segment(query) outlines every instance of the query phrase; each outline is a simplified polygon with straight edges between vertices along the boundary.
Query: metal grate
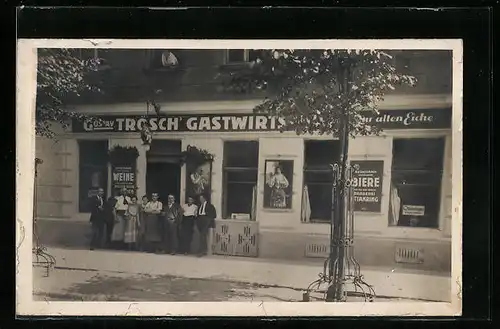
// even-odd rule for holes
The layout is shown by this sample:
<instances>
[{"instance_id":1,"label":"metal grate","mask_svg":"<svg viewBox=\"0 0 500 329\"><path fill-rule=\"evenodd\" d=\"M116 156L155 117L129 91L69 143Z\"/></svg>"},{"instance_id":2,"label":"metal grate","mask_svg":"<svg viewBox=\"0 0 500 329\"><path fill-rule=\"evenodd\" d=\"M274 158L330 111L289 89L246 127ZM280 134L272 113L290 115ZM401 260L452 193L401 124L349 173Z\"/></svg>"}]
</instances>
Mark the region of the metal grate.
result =
<instances>
[{"instance_id":1,"label":"metal grate","mask_svg":"<svg viewBox=\"0 0 500 329\"><path fill-rule=\"evenodd\" d=\"M424 254L423 249L416 248L402 247L396 247L395 256L395 261L398 263L403 263L422 264L424 261Z\"/></svg>"},{"instance_id":2,"label":"metal grate","mask_svg":"<svg viewBox=\"0 0 500 329\"><path fill-rule=\"evenodd\" d=\"M329 249L329 244L327 243L321 243L315 242L313 243L307 243L305 249L305 257L318 258L323 258L328 257Z\"/></svg>"},{"instance_id":3,"label":"metal grate","mask_svg":"<svg viewBox=\"0 0 500 329\"><path fill-rule=\"evenodd\" d=\"M225 221L217 221L215 231L214 241L212 248L214 254L233 256L237 256L258 257L258 223L256 222L223 220Z\"/></svg>"}]
</instances>

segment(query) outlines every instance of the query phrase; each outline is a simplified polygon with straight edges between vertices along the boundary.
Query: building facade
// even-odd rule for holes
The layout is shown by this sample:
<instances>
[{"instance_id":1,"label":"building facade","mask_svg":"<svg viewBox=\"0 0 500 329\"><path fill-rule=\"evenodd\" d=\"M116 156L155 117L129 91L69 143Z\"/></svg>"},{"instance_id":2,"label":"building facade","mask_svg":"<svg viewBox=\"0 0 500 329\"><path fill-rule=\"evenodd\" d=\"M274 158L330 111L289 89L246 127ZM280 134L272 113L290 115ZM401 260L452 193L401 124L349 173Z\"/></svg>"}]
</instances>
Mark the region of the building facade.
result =
<instances>
[{"instance_id":1,"label":"building facade","mask_svg":"<svg viewBox=\"0 0 500 329\"><path fill-rule=\"evenodd\" d=\"M115 187L130 184L136 187L139 196L157 191L161 195L174 194L181 203L194 193L200 176L218 212L214 251L227 252L228 234L222 226L228 223L251 230L252 239L235 231L236 240L245 240L247 250L233 250L232 254L294 260L325 257L328 249L332 175L329 166L340 152L339 141L327 136L297 135L293 132L278 132L279 120L253 114L252 110L262 99L262 95L225 95L215 80L218 71L250 59L253 54L243 50L175 50L170 52L129 50L109 50L101 74L114 83L108 94L75 105L77 110L102 119L94 122L74 123L69 131L62 131L57 142L38 138L36 148L37 156L45 160L39 171L37 207L38 217L60 217L72 221L88 217L87 198L100 185L112 196ZM349 160L360 165L355 188L355 226L356 256L361 265L406 267L447 272L451 271L451 127L452 106L451 85L451 52L421 51L402 51L395 54L399 66L417 76L419 83L416 88L396 90L380 104L381 114L375 119L384 129L380 136L354 138L350 141ZM134 165L116 168L107 161L107 154L117 146L135 147L139 153ZM190 168L179 161L181 152L192 146L212 154L214 161L198 168ZM155 98L161 106L161 114L145 119L146 104L142 97L152 86L164 91ZM152 121L153 141L149 150L143 147L139 131L144 119ZM176 65L168 66L164 61L173 55ZM280 194L270 187L280 182Z\"/></svg>"}]
</instances>

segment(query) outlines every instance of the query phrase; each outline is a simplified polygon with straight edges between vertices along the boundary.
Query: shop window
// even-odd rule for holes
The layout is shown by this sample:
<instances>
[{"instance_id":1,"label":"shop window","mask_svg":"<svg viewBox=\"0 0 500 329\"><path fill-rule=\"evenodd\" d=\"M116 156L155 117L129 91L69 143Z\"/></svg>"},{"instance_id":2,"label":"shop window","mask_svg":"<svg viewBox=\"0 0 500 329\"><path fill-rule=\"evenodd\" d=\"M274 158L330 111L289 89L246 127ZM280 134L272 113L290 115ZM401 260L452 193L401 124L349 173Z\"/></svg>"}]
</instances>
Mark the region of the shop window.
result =
<instances>
[{"instance_id":1,"label":"shop window","mask_svg":"<svg viewBox=\"0 0 500 329\"><path fill-rule=\"evenodd\" d=\"M303 208L302 210L303 216L302 220L306 222L329 222L331 218L332 194L332 173L330 165L336 162L339 156L340 148L339 142L335 140L329 140L325 141L305 141L304 149L305 153L304 160L304 184L302 192ZM307 198L309 202L304 202Z\"/></svg>"},{"instance_id":2,"label":"shop window","mask_svg":"<svg viewBox=\"0 0 500 329\"><path fill-rule=\"evenodd\" d=\"M396 226L438 228L440 207L442 174L445 142L444 138L418 138L414 139L393 139L393 154L389 211L389 226Z\"/></svg>"},{"instance_id":3,"label":"shop window","mask_svg":"<svg viewBox=\"0 0 500 329\"><path fill-rule=\"evenodd\" d=\"M90 197L95 196L99 188L107 189L107 159L108 145L107 141L79 141L79 212L91 212L89 201Z\"/></svg>"},{"instance_id":4,"label":"shop window","mask_svg":"<svg viewBox=\"0 0 500 329\"><path fill-rule=\"evenodd\" d=\"M256 191L258 176L258 159L259 145L257 141L226 141L224 144L224 150L223 171L224 175L223 200L223 209L222 214L223 218L231 218L236 214L243 214L247 215L253 220L255 220L255 213L257 190Z\"/></svg>"}]
</instances>

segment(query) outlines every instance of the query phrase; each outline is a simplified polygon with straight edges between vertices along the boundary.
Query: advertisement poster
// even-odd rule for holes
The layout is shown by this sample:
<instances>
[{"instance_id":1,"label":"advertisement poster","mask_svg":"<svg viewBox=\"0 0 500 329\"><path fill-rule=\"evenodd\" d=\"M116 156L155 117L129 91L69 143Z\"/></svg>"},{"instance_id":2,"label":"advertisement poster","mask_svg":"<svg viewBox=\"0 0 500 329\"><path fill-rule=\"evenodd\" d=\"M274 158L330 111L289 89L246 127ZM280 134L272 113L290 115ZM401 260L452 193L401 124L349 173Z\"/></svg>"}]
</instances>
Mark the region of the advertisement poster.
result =
<instances>
[{"instance_id":1,"label":"advertisement poster","mask_svg":"<svg viewBox=\"0 0 500 329\"><path fill-rule=\"evenodd\" d=\"M211 180L212 162L205 162L205 163L195 167L191 165L187 165L186 186L186 190L185 201L188 197L192 197L196 200L194 201L198 200L199 195L203 194L210 198L211 192Z\"/></svg>"},{"instance_id":2,"label":"advertisement poster","mask_svg":"<svg viewBox=\"0 0 500 329\"><path fill-rule=\"evenodd\" d=\"M354 203L354 211L367 212L381 212L382 187L383 175L384 161L378 160L365 160L363 161L350 161L352 166L358 165L359 169L355 171L352 180Z\"/></svg>"},{"instance_id":3,"label":"advertisement poster","mask_svg":"<svg viewBox=\"0 0 500 329\"><path fill-rule=\"evenodd\" d=\"M292 209L291 191L293 190L293 160L266 160L265 165L266 183L264 187L264 208L279 209Z\"/></svg>"},{"instance_id":4,"label":"advertisement poster","mask_svg":"<svg viewBox=\"0 0 500 329\"><path fill-rule=\"evenodd\" d=\"M136 174L134 166L128 166L121 165L117 166L113 166L112 171L112 186L116 196L120 190L124 188L128 190L129 194L135 194L136 186Z\"/></svg>"}]
</instances>

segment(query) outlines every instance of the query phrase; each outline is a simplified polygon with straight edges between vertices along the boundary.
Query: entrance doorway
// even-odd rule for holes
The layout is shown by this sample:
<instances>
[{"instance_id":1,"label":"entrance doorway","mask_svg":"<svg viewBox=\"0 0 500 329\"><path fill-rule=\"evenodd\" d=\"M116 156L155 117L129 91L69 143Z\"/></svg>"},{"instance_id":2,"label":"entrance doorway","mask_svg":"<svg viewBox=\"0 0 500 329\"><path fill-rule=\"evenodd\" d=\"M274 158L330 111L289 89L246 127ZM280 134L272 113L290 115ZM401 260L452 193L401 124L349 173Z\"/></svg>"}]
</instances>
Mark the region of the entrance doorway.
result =
<instances>
[{"instance_id":1,"label":"entrance doorway","mask_svg":"<svg viewBox=\"0 0 500 329\"><path fill-rule=\"evenodd\" d=\"M160 201L166 203L168 194L171 194L175 197L177 202L180 202L181 167L180 167L179 163L159 162L148 162L147 166L146 181L146 192L149 198L152 193L158 193Z\"/></svg>"}]
</instances>

